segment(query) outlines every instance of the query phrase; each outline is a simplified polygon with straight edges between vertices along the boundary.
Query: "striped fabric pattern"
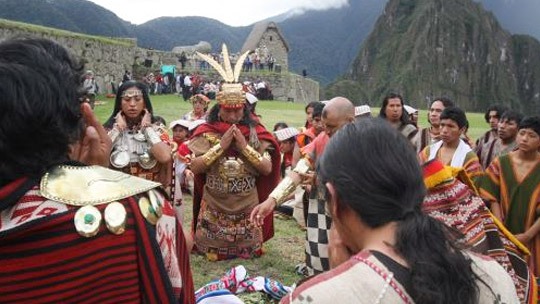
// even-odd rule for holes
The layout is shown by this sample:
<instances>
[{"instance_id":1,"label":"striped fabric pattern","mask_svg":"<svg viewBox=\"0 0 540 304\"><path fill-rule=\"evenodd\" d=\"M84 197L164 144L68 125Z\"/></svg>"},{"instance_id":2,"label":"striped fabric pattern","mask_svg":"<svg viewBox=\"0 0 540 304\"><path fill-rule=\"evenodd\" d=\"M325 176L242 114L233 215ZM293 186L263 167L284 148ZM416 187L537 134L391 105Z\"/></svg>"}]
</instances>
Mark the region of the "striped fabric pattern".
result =
<instances>
[{"instance_id":1,"label":"striped fabric pattern","mask_svg":"<svg viewBox=\"0 0 540 304\"><path fill-rule=\"evenodd\" d=\"M497 261L509 274L512 279L519 297L522 303L533 303L532 299L536 297L536 290L532 274L527 267L524 255L515 244L499 229L481 198L475 195L469 187L456 178L451 182L429 189L423 203L423 211L430 216L461 232L464 236L463 240L471 251L487 255Z\"/></svg>"},{"instance_id":2,"label":"striped fabric pattern","mask_svg":"<svg viewBox=\"0 0 540 304\"><path fill-rule=\"evenodd\" d=\"M115 235L108 231L105 224L101 223L99 232L96 236L88 238L80 236L75 229L73 218L78 208L64 205L65 209L49 210L47 214L39 216L35 213L44 203L50 202L35 193L39 190L35 186L13 206L2 211L2 226L0 232L0 303L194 303L194 293L185 241L180 227L177 222L176 254L182 277L182 289L173 289L156 236L156 228L147 222L140 212L136 198L132 197L121 201L127 212L126 231L120 235ZM107 204L96 206L102 215Z\"/></svg>"}]
</instances>

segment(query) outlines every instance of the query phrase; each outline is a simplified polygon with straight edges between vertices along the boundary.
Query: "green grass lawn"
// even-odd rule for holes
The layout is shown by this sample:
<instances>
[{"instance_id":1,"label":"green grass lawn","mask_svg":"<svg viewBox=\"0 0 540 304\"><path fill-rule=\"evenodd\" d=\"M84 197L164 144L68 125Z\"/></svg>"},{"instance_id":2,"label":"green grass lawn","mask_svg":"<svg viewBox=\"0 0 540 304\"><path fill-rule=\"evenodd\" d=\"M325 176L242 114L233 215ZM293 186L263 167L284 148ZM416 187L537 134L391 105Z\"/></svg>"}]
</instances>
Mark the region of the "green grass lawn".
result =
<instances>
[{"instance_id":1,"label":"green grass lawn","mask_svg":"<svg viewBox=\"0 0 540 304\"><path fill-rule=\"evenodd\" d=\"M203 257L196 255L191 255L191 265L195 286L197 288L221 276L229 269L238 265L244 265L251 276L261 275L276 279L286 285L292 285L302 278L294 273L294 267L304 259L303 241L306 233L292 220L275 219L275 237L264 245L265 253L261 258L250 260L234 260L218 262L208 262ZM305 117L303 104L278 101L259 101L256 112L261 115L263 124L270 130L276 122L283 121L294 127L301 127L304 123ZM155 115L161 116L169 123L173 120L181 118L184 114L191 110L191 104L174 95L155 95L151 98ZM483 114L473 113L467 113L470 124L469 134L473 140L480 136L488 127L483 118ZM95 111L102 123L110 116L114 105L114 99L106 99L99 95L99 100L105 101L105 104L96 106ZM260 294L241 296L246 303L275 303ZM187 217L183 227L190 227L189 222L191 218L191 202L188 196L186 203ZM420 111L420 126L427 126L427 118L426 111ZM374 114L378 115L379 109L372 109Z\"/></svg>"},{"instance_id":2,"label":"green grass lawn","mask_svg":"<svg viewBox=\"0 0 540 304\"><path fill-rule=\"evenodd\" d=\"M305 121L304 104L279 101L259 101L257 107L257 113L262 116L262 122L268 129L272 129L275 123L283 121L291 126L298 127L302 127ZM180 118L186 113L191 110L191 104L188 102L184 102L182 98L175 95L152 95L151 98L155 114L164 118L167 123ZM466 113L470 124L468 135L474 140L481 136L489 127L485 121L482 113ZM114 99L107 99L99 95L99 100L105 101L106 105L100 105L96 106L95 112L103 122L111 115L114 104ZM428 126L426 110L420 110L420 126L424 127ZM378 115L380 108L372 108L372 114Z\"/></svg>"}]
</instances>

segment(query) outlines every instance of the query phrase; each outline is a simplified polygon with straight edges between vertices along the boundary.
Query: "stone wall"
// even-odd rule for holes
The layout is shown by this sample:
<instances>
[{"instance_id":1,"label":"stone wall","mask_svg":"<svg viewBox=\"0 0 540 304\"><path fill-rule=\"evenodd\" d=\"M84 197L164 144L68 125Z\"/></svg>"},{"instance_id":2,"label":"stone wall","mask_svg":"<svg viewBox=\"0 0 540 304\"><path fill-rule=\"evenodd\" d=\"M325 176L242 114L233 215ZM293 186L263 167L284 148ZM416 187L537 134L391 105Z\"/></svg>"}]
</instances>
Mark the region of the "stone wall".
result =
<instances>
[{"instance_id":1,"label":"stone wall","mask_svg":"<svg viewBox=\"0 0 540 304\"><path fill-rule=\"evenodd\" d=\"M288 52L283 41L281 40L280 36L275 28L268 28L264 33L261 38L258 47L262 49L265 45L268 50L276 59L275 64L281 66L282 71L288 71Z\"/></svg>"},{"instance_id":2,"label":"stone wall","mask_svg":"<svg viewBox=\"0 0 540 304\"><path fill-rule=\"evenodd\" d=\"M137 47L136 39L118 39L86 35L48 28L19 23L7 24L1 23L0 28L0 41L18 37L34 37L54 40L68 49L75 55L84 60L86 69L93 70L101 93L107 93L111 91L111 81L118 85L126 69L131 72L135 69L144 73L151 71L157 71L161 65L176 65L180 71L179 55L171 52L144 49ZM257 72L247 73L240 77L242 81L246 80L252 81L259 76L270 84L275 100L288 100L296 102L307 102L319 100L319 85L316 81L287 72L288 68L286 47L279 38L278 32L272 29L261 38L261 45L266 44L277 60L276 64L282 65L282 73ZM200 67L200 61L192 55L188 55L189 59L186 66L187 71L197 71ZM143 67L146 59L152 60L152 67ZM134 73L135 78L139 80L142 75ZM269 36L273 36L272 41Z\"/></svg>"},{"instance_id":3,"label":"stone wall","mask_svg":"<svg viewBox=\"0 0 540 304\"><path fill-rule=\"evenodd\" d=\"M269 73L257 77L269 83L275 100L291 101L294 102L308 103L312 101L319 101L319 83L311 79L303 77L299 75L291 73ZM240 81L253 81L253 75L246 74L246 75L240 77Z\"/></svg>"},{"instance_id":4,"label":"stone wall","mask_svg":"<svg viewBox=\"0 0 540 304\"><path fill-rule=\"evenodd\" d=\"M136 40L126 40L98 39L98 36L94 39L83 38L76 35L70 35L69 32L52 30L48 31L44 31L7 27L0 27L0 41L13 38L31 37L34 38L42 38L54 40L68 49L76 56L83 59L85 63L85 68L94 71L97 83L102 93L108 88L111 81L120 81L126 69L131 71L136 48Z\"/></svg>"}]
</instances>

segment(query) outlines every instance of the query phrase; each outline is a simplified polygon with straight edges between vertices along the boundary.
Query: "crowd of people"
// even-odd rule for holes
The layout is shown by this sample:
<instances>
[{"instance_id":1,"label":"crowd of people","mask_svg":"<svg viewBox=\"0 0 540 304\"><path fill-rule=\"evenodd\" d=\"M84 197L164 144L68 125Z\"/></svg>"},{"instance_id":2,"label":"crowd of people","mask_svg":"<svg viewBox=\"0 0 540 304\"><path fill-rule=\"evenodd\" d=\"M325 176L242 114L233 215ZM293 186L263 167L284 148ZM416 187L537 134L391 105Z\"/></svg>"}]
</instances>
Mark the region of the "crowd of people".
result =
<instances>
[{"instance_id":1,"label":"crowd of people","mask_svg":"<svg viewBox=\"0 0 540 304\"><path fill-rule=\"evenodd\" d=\"M190 253L203 255L209 263L236 258L251 259L263 256L265 243L274 236L273 220L275 211L292 216L305 230L305 262L296 270L307 277L291 292L280 294L281 303L477 303L537 303L537 277L540 273L540 221L537 216L540 202L540 119L495 105L487 109L485 117L491 128L474 143L467 136L468 123L466 113L446 98L435 99L428 110L429 128L418 128L418 110L404 104L402 96L390 93L382 102L379 118L373 117L370 106L356 106L344 96L310 103L305 107L306 121L302 128L290 127L286 121L275 125L272 132L267 130L256 113L257 91L237 81L245 61L237 60L235 68L211 57L207 59L223 78L217 85L213 96L194 90L183 97L192 103L193 110L166 126L162 118L155 115L148 83L125 79L118 88L113 111L103 126L99 123L88 102L88 72L84 72L82 63L60 45L44 39L9 40L0 44L0 216L0 302L78 302L221 303L222 289L195 292L189 260ZM193 219L191 225L184 225L186 192L193 197ZM185 75L182 90L193 85L193 79Z\"/></svg>"},{"instance_id":2,"label":"crowd of people","mask_svg":"<svg viewBox=\"0 0 540 304\"><path fill-rule=\"evenodd\" d=\"M201 94L212 100L216 98L221 82L215 79L207 79L201 74L197 72L193 73L186 73L182 72L174 76L171 72L164 75L157 73L157 77L153 72L148 74L142 78L142 82L146 85L148 94L152 95L171 94L177 94L182 97L184 101L188 101L192 95ZM259 77L249 81L243 81L244 90L262 100L273 100L273 96L270 84ZM95 98L95 93L87 93L93 97L92 102Z\"/></svg>"}]
</instances>

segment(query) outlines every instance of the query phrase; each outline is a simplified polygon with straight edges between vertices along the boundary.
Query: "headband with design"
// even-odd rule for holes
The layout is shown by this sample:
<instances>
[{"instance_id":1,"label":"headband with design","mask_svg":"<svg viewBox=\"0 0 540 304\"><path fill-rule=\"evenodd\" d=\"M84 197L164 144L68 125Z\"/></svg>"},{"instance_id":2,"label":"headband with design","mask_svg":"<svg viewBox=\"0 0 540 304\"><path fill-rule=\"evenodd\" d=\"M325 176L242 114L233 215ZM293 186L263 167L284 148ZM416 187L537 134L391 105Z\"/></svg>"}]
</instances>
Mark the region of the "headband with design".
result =
<instances>
[{"instance_id":1,"label":"headband with design","mask_svg":"<svg viewBox=\"0 0 540 304\"><path fill-rule=\"evenodd\" d=\"M199 57L209 63L220 75L224 81L216 97L217 102L221 107L228 108L242 108L245 104L245 94L242 88L242 84L238 82L239 77L242 70L243 64L245 59L249 53L249 51L247 51L238 58L233 71L227 47L224 43L222 47L223 62L223 66L211 57L207 55L197 52L196 53Z\"/></svg>"}]
</instances>

